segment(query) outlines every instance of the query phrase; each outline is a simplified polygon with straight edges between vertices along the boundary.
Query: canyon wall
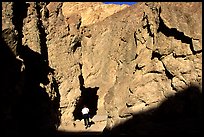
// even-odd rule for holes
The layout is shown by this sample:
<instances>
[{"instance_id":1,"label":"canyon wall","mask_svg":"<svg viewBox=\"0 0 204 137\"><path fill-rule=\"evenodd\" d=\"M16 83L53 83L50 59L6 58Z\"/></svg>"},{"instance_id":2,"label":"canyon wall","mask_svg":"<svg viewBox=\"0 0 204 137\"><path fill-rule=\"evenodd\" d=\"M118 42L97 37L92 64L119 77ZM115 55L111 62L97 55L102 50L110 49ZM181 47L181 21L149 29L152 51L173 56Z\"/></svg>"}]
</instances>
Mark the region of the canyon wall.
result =
<instances>
[{"instance_id":1,"label":"canyon wall","mask_svg":"<svg viewBox=\"0 0 204 137\"><path fill-rule=\"evenodd\" d=\"M4 41L1 52L1 56L3 69L2 78L3 82L1 92L6 101L0 104L7 104L3 109L5 119L4 122L11 127L4 131L8 134L11 129L16 131L16 134L21 133L24 129L26 125L31 125L37 130L45 132L65 126L73 124L77 119L81 119L80 110L85 103L90 107L92 118L96 115L107 115L107 123L104 131L114 131L114 128L134 118L135 114L151 111L147 114L150 114L164 102L190 88L187 98L191 98L186 102L178 96L178 101L183 102L183 105L176 104L172 110L176 115L186 112L186 105L188 101L191 102L194 94L201 94L202 84L202 3L196 2L163 2L159 3L151 2L140 2L132 6L124 5L107 5L100 2L49 2L51 3L41 2L40 3L32 2L20 3L2 2L2 38ZM200 115L200 99L196 107L188 105L195 113ZM28 123L25 118L30 119L30 117L36 117ZM165 108L161 112L169 110ZM120 134L120 129L116 131ZM24 120L23 124L20 120Z\"/></svg>"}]
</instances>

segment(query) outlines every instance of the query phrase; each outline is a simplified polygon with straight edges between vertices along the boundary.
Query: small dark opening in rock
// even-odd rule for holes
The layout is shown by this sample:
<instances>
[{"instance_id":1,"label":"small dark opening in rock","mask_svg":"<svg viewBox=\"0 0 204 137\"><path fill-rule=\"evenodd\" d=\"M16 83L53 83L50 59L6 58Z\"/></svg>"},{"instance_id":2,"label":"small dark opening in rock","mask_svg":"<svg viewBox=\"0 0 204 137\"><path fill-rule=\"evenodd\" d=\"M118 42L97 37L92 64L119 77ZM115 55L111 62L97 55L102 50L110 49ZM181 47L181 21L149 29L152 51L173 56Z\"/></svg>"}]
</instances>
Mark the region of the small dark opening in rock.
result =
<instances>
[{"instance_id":1,"label":"small dark opening in rock","mask_svg":"<svg viewBox=\"0 0 204 137\"><path fill-rule=\"evenodd\" d=\"M72 51L75 52L76 51L78 47L83 47L81 45L81 41L77 41L77 43L72 47Z\"/></svg>"},{"instance_id":2,"label":"small dark opening in rock","mask_svg":"<svg viewBox=\"0 0 204 137\"><path fill-rule=\"evenodd\" d=\"M152 54L151 60L155 58L158 58L158 60L161 60L162 55L159 53L155 51L153 51Z\"/></svg>"},{"instance_id":3,"label":"small dark opening in rock","mask_svg":"<svg viewBox=\"0 0 204 137\"><path fill-rule=\"evenodd\" d=\"M84 85L84 80L82 75L79 76L80 85L81 95L78 101L77 102L75 109L73 113L74 119L75 120L79 119L80 121L83 118L82 115L81 111L84 105L86 105L89 109L90 118L93 118L94 114L95 116L97 112L97 108L98 98L97 91L99 88L100 87L90 88L86 88L82 85Z\"/></svg>"}]
</instances>

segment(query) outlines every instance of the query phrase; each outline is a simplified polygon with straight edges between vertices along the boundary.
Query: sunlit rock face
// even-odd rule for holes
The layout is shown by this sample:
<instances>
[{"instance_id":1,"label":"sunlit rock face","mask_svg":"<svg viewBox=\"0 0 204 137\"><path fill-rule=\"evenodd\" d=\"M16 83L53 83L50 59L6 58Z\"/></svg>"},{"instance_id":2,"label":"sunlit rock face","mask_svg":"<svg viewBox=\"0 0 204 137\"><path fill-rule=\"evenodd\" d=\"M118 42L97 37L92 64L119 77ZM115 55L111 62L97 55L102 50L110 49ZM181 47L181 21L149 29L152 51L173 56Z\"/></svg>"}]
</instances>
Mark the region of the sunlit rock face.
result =
<instances>
[{"instance_id":1,"label":"sunlit rock face","mask_svg":"<svg viewBox=\"0 0 204 137\"><path fill-rule=\"evenodd\" d=\"M148 123L154 123L162 114L162 118L167 117L185 117L183 115L200 117L200 97L202 86L202 12L202 3L196 2L181 3L179 2L163 2L159 3L155 2L140 2L134 5L107 5L100 2L39 2L41 3L32 2L22 3L2 2L2 37L4 41L4 45L2 57L4 70L2 92L1 94L8 100L14 99L14 103L7 103L8 107L4 107L3 111L6 118L4 122L10 123L12 129L18 134L22 133L25 124L31 124L31 122L20 123L19 121L25 116L24 111L39 116L32 121L36 124L31 126L44 133L71 125L77 120L81 118L80 110L84 103L88 105L92 111L92 118L96 115L106 115L107 119L104 133L131 134L129 133L144 134L142 131L150 130L147 133L157 134ZM145 121L144 127L138 125L128 124L130 119L139 123L146 119L146 115L152 118ZM120 126L124 124L129 129L125 131ZM137 119L138 114L142 114L141 119ZM14 75L18 75L15 79L10 81ZM9 59L11 63L6 63L5 59ZM20 117L15 117L16 112ZM177 125L183 125L182 121ZM186 129L190 128L190 126L186 126ZM164 128L163 132L167 132ZM9 134L9 130L5 132Z\"/></svg>"},{"instance_id":2,"label":"sunlit rock face","mask_svg":"<svg viewBox=\"0 0 204 137\"><path fill-rule=\"evenodd\" d=\"M125 4L121 5L109 4L104 4L101 2L64 2L62 8L62 14L66 17L64 18L69 18L74 14L79 14L77 15L81 17L81 26L86 26L103 20L107 17L111 15L128 7L130 6Z\"/></svg>"}]
</instances>

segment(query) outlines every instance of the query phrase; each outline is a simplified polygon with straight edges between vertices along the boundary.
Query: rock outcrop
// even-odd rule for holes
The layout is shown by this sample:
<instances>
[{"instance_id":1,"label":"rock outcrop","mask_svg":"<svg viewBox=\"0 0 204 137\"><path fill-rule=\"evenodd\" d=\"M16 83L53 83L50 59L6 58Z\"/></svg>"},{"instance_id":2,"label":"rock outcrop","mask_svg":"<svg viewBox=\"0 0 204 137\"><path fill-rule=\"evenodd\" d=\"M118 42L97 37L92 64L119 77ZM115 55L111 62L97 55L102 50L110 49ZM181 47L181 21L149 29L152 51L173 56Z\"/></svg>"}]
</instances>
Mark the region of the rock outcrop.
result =
<instances>
[{"instance_id":1,"label":"rock outcrop","mask_svg":"<svg viewBox=\"0 0 204 137\"><path fill-rule=\"evenodd\" d=\"M62 8L62 13L66 19L72 18L71 17L75 14L76 14L81 17L81 26L85 26L96 23L97 22L104 20L105 18L126 8L130 6L125 4L121 5L109 4L104 4L101 2L64 2Z\"/></svg>"},{"instance_id":2,"label":"rock outcrop","mask_svg":"<svg viewBox=\"0 0 204 137\"><path fill-rule=\"evenodd\" d=\"M39 132L48 133L53 130L71 125L77 120L82 120L80 110L84 103L90 107L92 119L95 115L106 115L107 119L104 133L125 134L131 134L135 131L136 134L151 133L158 134L144 122L144 128L135 124L127 125L129 120L135 121L139 123L143 120L146 115L153 118L148 122L157 122L157 117L162 116L164 117L168 115L167 120L171 116L181 116L179 117L189 116L191 120L195 117L201 118L201 110L202 68L202 3L196 2L181 3L177 2L163 2L159 3L155 2L140 2L132 6L124 5L107 5L100 2L51 2L47 3L43 2L38 3L34 2L20 3L2 2L2 37L4 41L1 57L3 64L3 79L2 94L8 102L6 106L2 109L4 113L4 123L8 123L13 126L6 131L12 130L16 131L16 134L21 134L25 126L30 125ZM25 113L32 113L35 118L28 123L25 119L23 123L19 122L25 118L29 119L30 115ZM187 133L200 133L200 125L196 129ZM138 116L142 119L141 121L134 117L145 113L145 116ZM122 130L122 124L129 128L128 130ZM175 133L184 133L184 131L173 131ZM171 132L168 126L168 130L164 129L164 132ZM4 59L8 59L12 63L7 63ZM189 91L187 95L182 95L185 91ZM171 99L175 96L176 100ZM141 129L140 133L137 129Z\"/></svg>"}]
</instances>

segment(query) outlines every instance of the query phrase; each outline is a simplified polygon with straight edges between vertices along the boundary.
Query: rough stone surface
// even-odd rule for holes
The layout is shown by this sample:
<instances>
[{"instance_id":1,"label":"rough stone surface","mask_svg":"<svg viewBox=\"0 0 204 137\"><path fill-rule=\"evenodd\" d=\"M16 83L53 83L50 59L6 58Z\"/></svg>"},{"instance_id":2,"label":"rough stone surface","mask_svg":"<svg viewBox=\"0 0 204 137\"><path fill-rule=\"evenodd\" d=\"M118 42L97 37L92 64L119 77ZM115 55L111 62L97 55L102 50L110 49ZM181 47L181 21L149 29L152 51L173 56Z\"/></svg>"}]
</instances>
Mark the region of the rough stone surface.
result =
<instances>
[{"instance_id":1,"label":"rough stone surface","mask_svg":"<svg viewBox=\"0 0 204 137\"><path fill-rule=\"evenodd\" d=\"M64 2L62 8L62 12L65 17L65 18L69 18L75 14L78 14L79 17L81 17L81 26L86 26L103 20L107 17L115 13L128 7L130 6L125 4L121 5L109 4L104 4L101 2Z\"/></svg>"},{"instance_id":2,"label":"rough stone surface","mask_svg":"<svg viewBox=\"0 0 204 137\"><path fill-rule=\"evenodd\" d=\"M5 131L8 135L12 134L9 130L15 131L14 135L18 135L22 133L26 123L27 132L32 132L32 128L45 134L58 129L64 132L73 131L78 132L83 127L81 119L76 119L81 116L77 113L86 97L90 97L89 104L95 112L92 117L96 124L86 132L91 132L97 129L104 133L146 135L171 133L172 134L187 134L200 133L200 125L193 120L201 117L201 103L200 98L202 87L202 8L202 3L198 2L146 2L139 2L133 6L123 5L107 5L100 2L29 2L16 4L12 2L2 2L2 37L4 41L1 52L2 65L4 73L2 79L4 82L1 87L2 94L7 101L7 105L3 107L4 122L11 127ZM20 122L24 117L29 118L24 112L30 112L34 118L36 116L33 120ZM176 117L185 118L185 120L181 119L177 121ZM170 126L175 119L175 126ZM162 128L161 133L155 130ZM97 119L103 119L101 126L99 125L101 121ZM11 63L5 62L7 58ZM10 78L16 75L15 79ZM95 109L93 104L97 104Z\"/></svg>"}]
</instances>

